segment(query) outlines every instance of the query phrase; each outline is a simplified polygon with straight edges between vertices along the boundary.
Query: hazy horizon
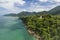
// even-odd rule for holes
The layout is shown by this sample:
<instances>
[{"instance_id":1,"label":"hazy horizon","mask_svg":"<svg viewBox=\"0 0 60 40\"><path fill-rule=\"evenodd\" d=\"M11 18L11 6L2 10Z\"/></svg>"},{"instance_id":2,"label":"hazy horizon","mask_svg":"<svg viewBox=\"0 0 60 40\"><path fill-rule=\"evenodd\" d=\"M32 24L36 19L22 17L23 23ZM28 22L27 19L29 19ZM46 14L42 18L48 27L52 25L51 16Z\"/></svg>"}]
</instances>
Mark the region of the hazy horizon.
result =
<instances>
[{"instance_id":1,"label":"hazy horizon","mask_svg":"<svg viewBox=\"0 0 60 40\"><path fill-rule=\"evenodd\" d=\"M60 0L0 0L0 15L11 13L18 13L22 11L26 11L35 12L46 11L50 10L55 7L58 6L60 6Z\"/></svg>"}]
</instances>

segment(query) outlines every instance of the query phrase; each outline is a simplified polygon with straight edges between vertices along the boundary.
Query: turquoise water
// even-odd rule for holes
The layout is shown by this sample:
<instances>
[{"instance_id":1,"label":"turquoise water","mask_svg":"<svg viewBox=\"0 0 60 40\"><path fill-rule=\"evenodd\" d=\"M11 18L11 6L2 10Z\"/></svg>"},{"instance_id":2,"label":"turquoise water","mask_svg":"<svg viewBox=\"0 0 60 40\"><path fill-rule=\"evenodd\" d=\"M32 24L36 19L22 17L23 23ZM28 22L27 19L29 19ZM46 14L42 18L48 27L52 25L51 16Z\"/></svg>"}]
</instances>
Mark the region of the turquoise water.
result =
<instances>
[{"instance_id":1,"label":"turquoise water","mask_svg":"<svg viewBox=\"0 0 60 40\"><path fill-rule=\"evenodd\" d=\"M18 17L0 17L0 40L35 40L35 38L33 37L28 33L26 28L25 27L25 26L21 20L18 20Z\"/></svg>"}]
</instances>

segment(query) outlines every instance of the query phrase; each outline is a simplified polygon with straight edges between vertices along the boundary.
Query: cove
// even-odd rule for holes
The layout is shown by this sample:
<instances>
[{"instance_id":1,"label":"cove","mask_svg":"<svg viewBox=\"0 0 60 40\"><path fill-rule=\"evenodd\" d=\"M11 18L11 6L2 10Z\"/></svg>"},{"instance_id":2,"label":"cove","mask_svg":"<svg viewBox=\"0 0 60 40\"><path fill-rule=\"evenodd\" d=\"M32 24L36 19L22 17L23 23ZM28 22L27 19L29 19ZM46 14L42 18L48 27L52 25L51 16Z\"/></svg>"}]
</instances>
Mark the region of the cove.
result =
<instances>
[{"instance_id":1,"label":"cove","mask_svg":"<svg viewBox=\"0 0 60 40\"><path fill-rule=\"evenodd\" d=\"M23 20L19 20L18 17L9 17L1 16L0 19L0 40L37 40L35 38L30 35L25 27L25 26L22 21Z\"/></svg>"}]
</instances>

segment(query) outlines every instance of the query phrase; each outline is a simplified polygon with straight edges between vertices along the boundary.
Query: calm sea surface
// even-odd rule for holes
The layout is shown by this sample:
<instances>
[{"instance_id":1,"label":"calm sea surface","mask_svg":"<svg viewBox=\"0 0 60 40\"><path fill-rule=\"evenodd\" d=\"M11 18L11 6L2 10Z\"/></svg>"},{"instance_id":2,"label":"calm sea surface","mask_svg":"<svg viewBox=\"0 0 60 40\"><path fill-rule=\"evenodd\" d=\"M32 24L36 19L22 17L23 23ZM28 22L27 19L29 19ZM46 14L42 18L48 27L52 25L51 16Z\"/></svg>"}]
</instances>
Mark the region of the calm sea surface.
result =
<instances>
[{"instance_id":1,"label":"calm sea surface","mask_svg":"<svg viewBox=\"0 0 60 40\"><path fill-rule=\"evenodd\" d=\"M35 40L35 38L33 37L28 33L26 28L25 27L25 26L21 20L18 20L18 17L12 17L0 16L0 40Z\"/></svg>"}]
</instances>

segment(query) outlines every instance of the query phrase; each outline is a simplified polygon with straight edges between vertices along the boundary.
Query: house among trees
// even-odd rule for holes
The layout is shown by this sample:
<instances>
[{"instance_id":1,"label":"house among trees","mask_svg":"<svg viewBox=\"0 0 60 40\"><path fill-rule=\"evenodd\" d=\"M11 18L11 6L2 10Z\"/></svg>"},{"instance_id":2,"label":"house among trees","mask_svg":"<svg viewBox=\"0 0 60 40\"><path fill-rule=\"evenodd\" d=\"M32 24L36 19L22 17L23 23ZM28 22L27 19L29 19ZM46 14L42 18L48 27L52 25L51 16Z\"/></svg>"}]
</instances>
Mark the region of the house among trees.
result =
<instances>
[{"instance_id":1,"label":"house among trees","mask_svg":"<svg viewBox=\"0 0 60 40\"><path fill-rule=\"evenodd\" d=\"M40 16L40 19L44 18L42 17L44 16Z\"/></svg>"}]
</instances>

